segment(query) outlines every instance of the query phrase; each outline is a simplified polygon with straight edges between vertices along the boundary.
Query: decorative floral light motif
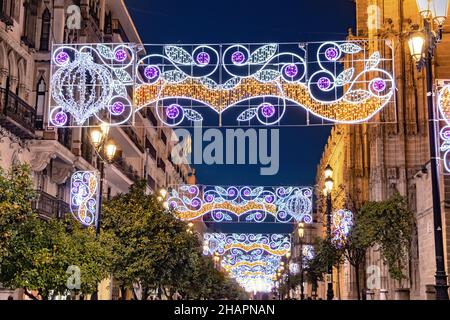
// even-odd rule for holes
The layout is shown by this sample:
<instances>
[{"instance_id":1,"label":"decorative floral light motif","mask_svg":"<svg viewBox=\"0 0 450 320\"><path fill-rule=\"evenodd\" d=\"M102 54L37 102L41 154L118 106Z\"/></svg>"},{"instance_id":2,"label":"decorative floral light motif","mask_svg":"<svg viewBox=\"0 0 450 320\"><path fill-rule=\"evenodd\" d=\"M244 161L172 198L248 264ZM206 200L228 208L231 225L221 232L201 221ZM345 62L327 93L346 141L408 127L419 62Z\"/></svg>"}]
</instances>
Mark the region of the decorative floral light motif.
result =
<instances>
[{"instance_id":1,"label":"decorative floral light motif","mask_svg":"<svg viewBox=\"0 0 450 320\"><path fill-rule=\"evenodd\" d=\"M70 200L70 208L74 217L83 224L87 226L94 224L96 220L98 197L98 179L94 171L78 171L73 174L71 179Z\"/></svg>"},{"instance_id":2,"label":"decorative floral light motif","mask_svg":"<svg viewBox=\"0 0 450 320\"><path fill-rule=\"evenodd\" d=\"M158 77L159 77L160 71L158 67L154 66L147 66L144 70L144 74L147 79L152 80Z\"/></svg>"},{"instance_id":3,"label":"decorative floral light motif","mask_svg":"<svg viewBox=\"0 0 450 320\"><path fill-rule=\"evenodd\" d=\"M375 78L377 79L372 80L372 82L371 82L373 90L378 93L382 92L386 87L386 84L384 80L379 78Z\"/></svg>"},{"instance_id":4,"label":"decorative floral light motif","mask_svg":"<svg viewBox=\"0 0 450 320\"><path fill-rule=\"evenodd\" d=\"M65 63L69 62L70 57L69 57L68 53L64 51L60 51L56 56L55 58L55 62L60 65L64 65Z\"/></svg>"},{"instance_id":5,"label":"decorative floral light motif","mask_svg":"<svg viewBox=\"0 0 450 320\"><path fill-rule=\"evenodd\" d=\"M111 114L116 115L120 115L125 111L125 107L123 103L119 101L117 101L113 103L110 110Z\"/></svg>"},{"instance_id":6,"label":"decorative floral light motif","mask_svg":"<svg viewBox=\"0 0 450 320\"><path fill-rule=\"evenodd\" d=\"M166 114L169 119L175 119L179 116L180 112L179 110L183 109L182 108L180 105L176 104L172 104L166 108Z\"/></svg>"},{"instance_id":7,"label":"decorative floral light motif","mask_svg":"<svg viewBox=\"0 0 450 320\"><path fill-rule=\"evenodd\" d=\"M122 49L119 49L115 51L115 59L119 62L123 62L127 59L127 55L126 51Z\"/></svg>"},{"instance_id":8,"label":"decorative floral light motif","mask_svg":"<svg viewBox=\"0 0 450 320\"><path fill-rule=\"evenodd\" d=\"M238 65L243 63L245 59L245 55L241 52L239 51L237 51L233 53L231 58L233 63Z\"/></svg>"},{"instance_id":9,"label":"decorative floral light motif","mask_svg":"<svg viewBox=\"0 0 450 320\"><path fill-rule=\"evenodd\" d=\"M326 77L320 77L317 83L318 87L322 90L326 90L330 88L331 84L330 79Z\"/></svg>"},{"instance_id":10,"label":"decorative floral light motif","mask_svg":"<svg viewBox=\"0 0 450 320\"><path fill-rule=\"evenodd\" d=\"M210 57L208 53L206 52L201 52L197 55L196 59L197 63L201 65L207 65L210 61Z\"/></svg>"},{"instance_id":11,"label":"decorative floral light motif","mask_svg":"<svg viewBox=\"0 0 450 320\"><path fill-rule=\"evenodd\" d=\"M55 114L53 119L51 119L51 120L54 125L58 127L64 126L67 123L68 119L66 112L60 111L56 113Z\"/></svg>"},{"instance_id":12,"label":"decorative floral light motif","mask_svg":"<svg viewBox=\"0 0 450 320\"><path fill-rule=\"evenodd\" d=\"M257 187L253 188L232 186L225 188L218 186L181 185L177 188L172 188L169 192L168 200L169 205L174 211L177 217L182 220L193 220L201 217L218 222L224 222L236 220L244 222L264 222L269 216L273 220L284 223L294 220L298 222L312 223L312 191L310 188L292 187L279 187L275 188L265 187Z\"/></svg>"},{"instance_id":13,"label":"decorative floral light motif","mask_svg":"<svg viewBox=\"0 0 450 320\"><path fill-rule=\"evenodd\" d=\"M259 108L261 109L263 115L267 118L268 118L272 117L275 113L275 108L272 104L268 103L262 103Z\"/></svg>"},{"instance_id":14,"label":"decorative floral light motif","mask_svg":"<svg viewBox=\"0 0 450 320\"><path fill-rule=\"evenodd\" d=\"M289 77L295 77L298 73L298 67L294 64L290 64L286 66L284 70L285 74Z\"/></svg>"},{"instance_id":15,"label":"decorative floral light motif","mask_svg":"<svg viewBox=\"0 0 450 320\"><path fill-rule=\"evenodd\" d=\"M339 54L338 49L335 48L335 47L331 47L327 49L326 48L325 55L328 61L334 61L338 59L339 58Z\"/></svg>"}]
</instances>

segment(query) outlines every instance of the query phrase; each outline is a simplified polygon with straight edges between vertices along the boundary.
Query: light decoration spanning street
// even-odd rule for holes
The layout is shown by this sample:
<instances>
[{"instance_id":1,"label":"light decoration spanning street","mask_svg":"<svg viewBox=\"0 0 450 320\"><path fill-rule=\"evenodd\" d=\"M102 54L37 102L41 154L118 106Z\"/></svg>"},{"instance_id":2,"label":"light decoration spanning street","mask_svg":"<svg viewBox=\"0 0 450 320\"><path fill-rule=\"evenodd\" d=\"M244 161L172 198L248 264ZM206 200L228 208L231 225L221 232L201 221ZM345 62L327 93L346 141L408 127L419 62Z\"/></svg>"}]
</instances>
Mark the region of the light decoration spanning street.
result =
<instances>
[{"instance_id":1,"label":"light decoration spanning street","mask_svg":"<svg viewBox=\"0 0 450 320\"><path fill-rule=\"evenodd\" d=\"M205 255L217 253L220 255L224 255L225 253L234 249L238 249L246 252L250 252L254 250L262 250L273 255L282 256L286 255L291 249L291 239L290 235L284 234L240 234L234 233L230 234L222 233L204 233L204 253Z\"/></svg>"},{"instance_id":2,"label":"light decoration spanning street","mask_svg":"<svg viewBox=\"0 0 450 320\"><path fill-rule=\"evenodd\" d=\"M332 241L336 246L342 247L345 243L350 232L351 228L353 225L353 215L351 211L344 209L340 209L333 212L332 219L333 224L332 225Z\"/></svg>"},{"instance_id":3,"label":"light decoration spanning street","mask_svg":"<svg viewBox=\"0 0 450 320\"><path fill-rule=\"evenodd\" d=\"M171 209L173 209L177 217L182 220L192 220L204 217L205 220L209 219L215 222L242 221L243 222L264 222L269 215L274 221L286 223L292 221L308 223L312 223L312 189L308 187L264 187L232 186L226 188L219 186L182 185L171 189L167 200Z\"/></svg>"},{"instance_id":4,"label":"light decoration spanning street","mask_svg":"<svg viewBox=\"0 0 450 320\"><path fill-rule=\"evenodd\" d=\"M75 219L76 219L84 225L88 226L93 225L96 220L96 218L98 207L98 193L99 181L96 173L91 171L77 171L71 176L70 201L70 210Z\"/></svg>"},{"instance_id":5,"label":"light decoration spanning street","mask_svg":"<svg viewBox=\"0 0 450 320\"><path fill-rule=\"evenodd\" d=\"M275 256L263 250L254 250L248 253L239 249L234 249L222 256L221 265L230 277L234 278L246 291L253 292L268 292L272 290L274 280L281 265L281 256Z\"/></svg>"},{"instance_id":6,"label":"light decoration spanning street","mask_svg":"<svg viewBox=\"0 0 450 320\"><path fill-rule=\"evenodd\" d=\"M133 113L144 107L154 107L159 121L168 126L173 126L203 121L202 108L207 107L220 115L228 109L239 108L240 112L233 121L241 125L270 125L279 124L289 105L300 106L317 117L337 123L356 123L368 120L390 102L394 104L395 85L391 72L392 58L381 57L381 52L392 50L388 42L373 43L369 41L357 41L310 43L231 44L199 45L146 45L124 44L54 45L52 52L51 98L50 121L53 126L84 126L106 121L115 125L133 125ZM140 53L143 48L148 54L142 57ZM379 48L383 51L375 51L370 48Z\"/></svg>"}]
</instances>

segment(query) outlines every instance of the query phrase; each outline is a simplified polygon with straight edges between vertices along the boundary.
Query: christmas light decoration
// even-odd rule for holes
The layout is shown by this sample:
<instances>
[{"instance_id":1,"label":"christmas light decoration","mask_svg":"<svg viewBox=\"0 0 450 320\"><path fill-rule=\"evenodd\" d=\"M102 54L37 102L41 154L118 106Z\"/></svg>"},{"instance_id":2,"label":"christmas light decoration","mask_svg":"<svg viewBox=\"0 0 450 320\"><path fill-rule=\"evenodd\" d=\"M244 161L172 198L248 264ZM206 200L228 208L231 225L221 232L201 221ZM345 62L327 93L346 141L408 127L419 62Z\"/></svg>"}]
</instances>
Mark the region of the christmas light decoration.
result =
<instances>
[{"instance_id":1,"label":"christmas light decoration","mask_svg":"<svg viewBox=\"0 0 450 320\"><path fill-rule=\"evenodd\" d=\"M86 126L104 122L110 124L130 124L134 111L132 103L128 97L128 91L132 92L134 84L134 78L135 50L132 45L111 45L97 44L96 46L84 45L72 45L54 46L52 60L51 95L49 118L50 123L56 127L73 126Z\"/></svg>"},{"instance_id":2,"label":"christmas light decoration","mask_svg":"<svg viewBox=\"0 0 450 320\"><path fill-rule=\"evenodd\" d=\"M177 217L182 220L191 220L203 217L207 220L209 219L216 222L238 221L247 222L264 222L269 215L277 222L289 222L293 220L299 222L312 223L312 189L307 187L259 187L237 186L224 187L218 186L186 185L182 185L171 189L167 200L170 206L174 211Z\"/></svg>"},{"instance_id":3,"label":"christmas light decoration","mask_svg":"<svg viewBox=\"0 0 450 320\"><path fill-rule=\"evenodd\" d=\"M371 51L372 46L387 52L392 49L387 42L380 42L375 45L368 41L354 41L314 43L277 43L254 45L233 44L221 45L150 45L120 44L69 45L55 46L53 52L50 122L56 126L81 126L112 118L108 121L116 125L129 125L133 114L143 107L154 107L158 118L166 125L170 126L203 121L203 115L193 108L206 106L220 114L234 106L247 107L236 118L238 125L258 123L264 125L279 124L285 114L287 106L298 105L317 117L337 123L356 123L366 121L389 103L394 104L395 85L391 74L392 58L381 57L380 51ZM128 113L105 113L118 97L126 99L123 103ZM143 47L148 54L142 57L137 54ZM61 112L66 113L69 120L64 121Z\"/></svg>"},{"instance_id":4,"label":"christmas light decoration","mask_svg":"<svg viewBox=\"0 0 450 320\"><path fill-rule=\"evenodd\" d=\"M351 211L343 209L341 209L334 212L332 216L332 240L337 246L342 247L345 242L352 226L353 226L353 215Z\"/></svg>"},{"instance_id":5,"label":"christmas light decoration","mask_svg":"<svg viewBox=\"0 0 450 320\"><path fill-rule=\"evenodd\" d=\"M235 249L239 249L246 252L250 252L254 250L262 250L273 255L282 256L289 252L291 248L291 242L290 235L276 234L237 234L215 233L204 233L204 255L217 253L222 255L229 251Z\"/></svg>"},{"instance_id":6,"label":"christmas light decoration","mask_svg":"<svg viewBox=\"0 0 450 320\"><path fill-rule=\"evenodd\" d=\"M95 172L89 171L78 171L73 174L71 178L70 201L70 208L73 216L83 224L87 226L92 225L96 220L96 216L98 207L98 178Z\"/></svg>"}]
</instances>

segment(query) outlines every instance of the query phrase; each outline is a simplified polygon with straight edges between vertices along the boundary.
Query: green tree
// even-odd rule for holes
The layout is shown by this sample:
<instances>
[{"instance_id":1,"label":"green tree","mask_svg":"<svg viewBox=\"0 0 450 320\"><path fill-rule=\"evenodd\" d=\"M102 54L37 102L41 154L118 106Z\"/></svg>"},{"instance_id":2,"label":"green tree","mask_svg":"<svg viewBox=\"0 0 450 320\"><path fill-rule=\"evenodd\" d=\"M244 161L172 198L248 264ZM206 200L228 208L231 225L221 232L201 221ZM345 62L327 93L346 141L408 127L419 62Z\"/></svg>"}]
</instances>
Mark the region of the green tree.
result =
<instances>
[{"instance_id":1,"label":"green tree","mask_svg":"<svg viewBox=\"0 0 450 320\"><path fill-rule=\"evenodd\" d=\"M31 205L32 200L34 200L36 196L31 179L29 166L24 165L14 165L6 172L0 167L0 263L7 253L7 250L10 240L18 230L19 226L27 221L33 215L33 211Z\"/></svg>"},{"instance_id":2,"label":"green tree","mask_svg":"<svg viewBox=\"0 0 450 320\"><path fill-rule=\"evenodd\" d=\"M365 204L358 215L357 226L359 234L361 235L359 240L362 246L366 246L379 245L382 257L389 269L389 272L392 278L398 280L401 284L401 280L407 277L403 272L408 262L411 243L411 239L414 222L414 214L408 209L407 200L398 193L389 199L381 202L370 202Z\"/></svg>"},{"instance_id":3,"label":"green tree","mask_svg":"<svg viewBox=\"0 0 450 320\"><path fill-rule=\"evenodd\" d=\"M47 299L58 294L66 293L68 279L67 268L72 265L80 268L81 292L88 293L95 291L97 284L107 275L109 251L107 244L102 237L97 239L93 230L81 228L74 220L62 221L54 219L47 221L40 219L37 213L32 210L31 203L35 196L28 166L23 165L15 166L7 173L0 171L0 229L1 245L0 268L0 281L4 286L12 288L23 288L26 295L33 299Z\"/></svg>"}]
</instances>

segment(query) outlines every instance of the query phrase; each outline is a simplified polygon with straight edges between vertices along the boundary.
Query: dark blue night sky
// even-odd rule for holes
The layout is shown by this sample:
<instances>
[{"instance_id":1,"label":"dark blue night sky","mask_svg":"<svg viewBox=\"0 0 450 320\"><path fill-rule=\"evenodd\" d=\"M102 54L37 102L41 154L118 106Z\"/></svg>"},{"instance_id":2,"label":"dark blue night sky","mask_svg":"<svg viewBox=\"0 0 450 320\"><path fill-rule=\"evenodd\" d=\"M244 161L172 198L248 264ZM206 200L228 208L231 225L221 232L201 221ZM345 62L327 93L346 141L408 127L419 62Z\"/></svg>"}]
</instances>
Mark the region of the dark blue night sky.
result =
<instances>
[{"instance_id":1,"label":"dark blue night sky","mask_svg":"<svg viewBox=\"0 0 450 320\"><path fill-rule=\"evenodd\" d=\"M293 42L311 41L340 40L345 38L349 28L355 26L355 4L349 0L319 0L315 1L287 0L266 1L268 0L209 1L161 0L153 1L125 0L143 42L149 44L180 43L178 44L237 43ZM231 165L210 166L206 165L196 166L198 182L202 184L223 185L313 185L315 181L316 169L329 133L332 126L320 126L316 127L280 127L280 168L278 174L273 176L259 176L259 166ZM252 231L257 232L253 226Z\"/></svg>"}]
</instances>

